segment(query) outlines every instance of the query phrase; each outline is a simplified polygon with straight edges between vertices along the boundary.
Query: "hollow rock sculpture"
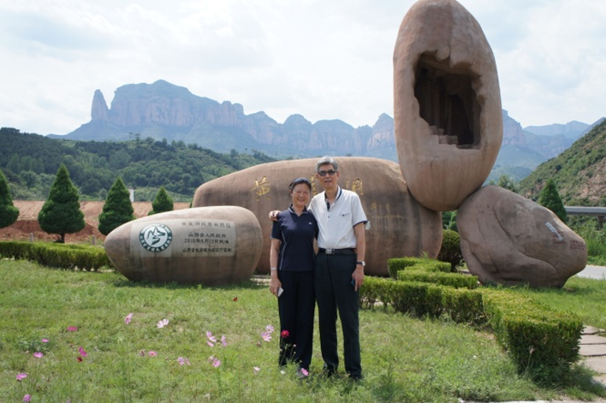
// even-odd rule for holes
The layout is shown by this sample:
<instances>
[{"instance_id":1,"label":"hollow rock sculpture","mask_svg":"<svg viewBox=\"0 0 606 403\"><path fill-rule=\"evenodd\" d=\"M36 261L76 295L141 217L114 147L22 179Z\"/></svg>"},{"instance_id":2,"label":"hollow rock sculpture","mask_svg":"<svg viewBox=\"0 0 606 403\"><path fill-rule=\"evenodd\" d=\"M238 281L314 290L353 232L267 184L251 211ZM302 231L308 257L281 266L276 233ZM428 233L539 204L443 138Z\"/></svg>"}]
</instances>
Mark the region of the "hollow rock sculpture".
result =
<instances>
[{"instance_id":1,"label":"hollow rock sculpture","mask_svg":"<svg viewBox=\"0 0 606 403\"><path fill-rule=\"evenodd\" d=\"M252 212L238 206L215 206L171 211L141 218L127 223L110 232L105 241L105 249L110 259L119 271L130 280L137 281L146 280L152 282L200 283L208 286L233 283L249 279L253 273L260 256L263 245L262 232L258 221Z\"/></svg>"},{"instance_id":2,"label":"hollow rock sculpture","mask_svg":"<svg viewBox=\"0 0 606 403\"><path fill-rule=\"evenodd\" d=\"M463 256L470 272L478 277L481 283L496 283L506 285L528 284L534 287L562 287L570 277L584 269L587 262L587 251L585 241L564 224L553 212L534 202L512 192L497 186L486 186L477 191L462 204L458 212L457 221Z\"/></svg>"},{"instance_id":3,"label":"hollow rock sculpture","mask_svg":"<svg viewBox=\"0 0 606 403\"><path fill-rule=\"evenodd\" d=\"M410 194L397 164L390 161L371 158L351 157L338 157L340 175L339 184L342 188L355 191L359 195L371 228L366 231L366 274L387 276L387 260L394 257L418 256L425 251L431 257L435 257L440 250L442 235L442 226L441 215L420 205ZM269 211L286 209L291 203L288 188L291 181L299 177L306 177L313 183L312 196L323 191L315 176L315 164L318 159L303 159L262 164L215 179L200 186L195 193L193 205L197 207L228 204L240 206L250 210L257 216L263 231L263 252L257 268L258 272L266 274L269 270L269 251L272 222L268 217Z\"/></svg>"},{"instance_id":4,"label":"hollow rock sculpture","mask_svg":"<svg viewBox=\"0 0 606 403\"><path fill-rule=\"evenodd\" d=\"M454 0L419 0L412 6L402 21L394 50L394 111L397 151L402 172L411 193L420 204L435 211L447 211L456 209L464 199L480 187L488 176L497 157L501 143L503 130L500 93L495 58L480 25L466 9Z\"/></svg>"}]
</instances>

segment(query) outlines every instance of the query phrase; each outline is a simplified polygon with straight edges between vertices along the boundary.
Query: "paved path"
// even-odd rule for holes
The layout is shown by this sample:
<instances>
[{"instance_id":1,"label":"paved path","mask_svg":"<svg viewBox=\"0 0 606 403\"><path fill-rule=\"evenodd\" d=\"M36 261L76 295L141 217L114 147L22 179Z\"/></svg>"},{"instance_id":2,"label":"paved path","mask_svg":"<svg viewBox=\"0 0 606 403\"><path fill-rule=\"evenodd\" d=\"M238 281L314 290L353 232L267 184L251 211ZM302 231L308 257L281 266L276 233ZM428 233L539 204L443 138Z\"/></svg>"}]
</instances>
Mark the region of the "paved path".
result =
<instances>
[{"instance_id":1,"label":"paved path","mask_svg":"<svg viewBox=\"0 0 606 403\"><path fill-rule=\"evenodd\" d=\"M578 273L577 272L577 276L581 277L597 279L602 280L606 280L606 267L600 266L596 266L588 265L585 269Z\"/></svg>"}]
</instances>

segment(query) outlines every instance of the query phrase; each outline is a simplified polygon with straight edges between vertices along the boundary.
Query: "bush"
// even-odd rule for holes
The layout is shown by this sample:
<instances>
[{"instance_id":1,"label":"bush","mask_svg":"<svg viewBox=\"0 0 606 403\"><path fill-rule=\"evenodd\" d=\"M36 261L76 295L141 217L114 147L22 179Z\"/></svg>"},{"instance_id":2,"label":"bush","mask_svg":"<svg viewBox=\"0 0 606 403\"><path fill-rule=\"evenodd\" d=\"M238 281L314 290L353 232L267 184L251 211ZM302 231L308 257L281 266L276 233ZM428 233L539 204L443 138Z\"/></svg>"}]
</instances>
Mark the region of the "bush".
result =
<instances>
[{"instance_id":1,"label":"bush","mask_svg":"<svg viewBox=\"0 0 606 403\"><path fill-rule=\"evenodd\" d=\"M438 260L450 263L451 266L450 269L453 273L456 271L456 267L462 262L463 258L460 245L460 235L456 231L450 230L444 230L443 233L442 243L440 251L437 257Z\"/></svg>"},{"instance_id":2,"label":"bush","mask_svg":"<svg viewBox=\"0 0 606 403\"><path fill-rule=\"evenodd\" d=\"M397 279L397 275L398 271L407 269L412 270L422 270L432 272L450 272L452 268L450 264L433 259L425 258L404 257L400 258L388 259L388 270L389 276L393 279Z\"/></svg>"},{"instance_id":3,"label":"bush","mask_svg":"<svg viewBox=\"0 0 606 403\"><path fill-rule=\"evenodd\" d=\"M4 241L0 243L0 255L9 258L35 261L43 265L51 267L69 269L78 268L84 270L97 270L102 267L111 265L104 248L97 246L66 244L56 244L9 241Z\"/></svg>"},{"instance_id":4,"label":"bush","mask_svg":"<svg viewBox=\"0 0 606 403\"><path fill-rule=\"evenodd\" d=\"M409 281L424 282L456 288L476 289L478 285L478 280L477 276L468 276L456 273L431 272L412 270L406 270L397 272L397 280L404 281Z\"/></svg>"}]
</instances>

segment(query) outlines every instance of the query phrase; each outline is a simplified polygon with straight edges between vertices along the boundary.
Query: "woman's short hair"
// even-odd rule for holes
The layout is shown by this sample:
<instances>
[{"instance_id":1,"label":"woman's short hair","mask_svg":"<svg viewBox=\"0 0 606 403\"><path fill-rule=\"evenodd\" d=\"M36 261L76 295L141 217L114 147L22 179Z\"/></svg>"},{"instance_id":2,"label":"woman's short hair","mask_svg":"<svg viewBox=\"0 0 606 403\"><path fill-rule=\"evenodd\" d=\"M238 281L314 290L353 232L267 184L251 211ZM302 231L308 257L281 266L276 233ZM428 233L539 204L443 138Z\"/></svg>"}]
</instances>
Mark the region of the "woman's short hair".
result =
<instances>
[{"instance_id":1,"label":"woman's short hair","mask_svg":"<svg viewBox=\"0 0 606 403\"><path fill-rule=\"evenodd\" d=\"M289 192L292 192L295 186L299 184L306 184L309 188L310 192L312 190L312 186L310 181L306 178L302 177L300 178L298 178L292 181L289 186Z\"/></svg>"}]
</instances>

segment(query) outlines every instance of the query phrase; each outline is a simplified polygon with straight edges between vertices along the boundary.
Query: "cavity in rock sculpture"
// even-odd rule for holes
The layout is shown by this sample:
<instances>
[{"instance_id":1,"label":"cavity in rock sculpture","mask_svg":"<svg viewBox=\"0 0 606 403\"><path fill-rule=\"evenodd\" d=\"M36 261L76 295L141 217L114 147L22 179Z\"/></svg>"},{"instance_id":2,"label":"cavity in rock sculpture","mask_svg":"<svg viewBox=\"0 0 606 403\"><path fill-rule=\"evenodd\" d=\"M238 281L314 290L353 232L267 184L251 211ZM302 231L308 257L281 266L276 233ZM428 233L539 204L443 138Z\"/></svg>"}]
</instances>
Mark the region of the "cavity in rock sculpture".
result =
<instances>
[{"instance_id":1,"label":"cavity in rock sculpture","mask_svg":"<svg viewBox=\"0 0 606 403\"><path fill-rule=\"evenodd\" d=\"M490 172L498 154L502 139L502 118L500 93L495 59L480 25L466 9L454 0L419 0L411 7L401 24L394 52L394 109L396 142L401 170L412 195L421 205L436 211L447 211L456 209L464 199L480 187Z\"/></svg>"}]
</instances>

